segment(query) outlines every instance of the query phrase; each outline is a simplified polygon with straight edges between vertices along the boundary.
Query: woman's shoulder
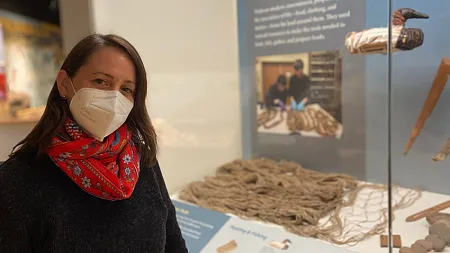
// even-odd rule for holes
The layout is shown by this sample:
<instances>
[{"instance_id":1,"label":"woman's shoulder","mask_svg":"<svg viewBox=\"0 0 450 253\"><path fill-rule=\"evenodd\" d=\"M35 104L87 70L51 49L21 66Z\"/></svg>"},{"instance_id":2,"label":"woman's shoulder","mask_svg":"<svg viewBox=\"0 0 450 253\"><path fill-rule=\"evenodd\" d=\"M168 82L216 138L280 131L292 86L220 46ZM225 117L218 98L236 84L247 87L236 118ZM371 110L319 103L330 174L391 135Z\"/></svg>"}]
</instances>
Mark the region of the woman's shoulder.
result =
<instances>
[{"instance_id":1,"label":"woman's shoulder","mask_svg":"<svg viewBox=\"0 0 450 253\"><path fill-rule=\"evenodd\" d=\"M6 194L10 193L16 196L21 193L25 194L32 189L34 185L39 185L39 175L37 167L39 167L39 162L34 156L14 155L0 165L0 195Z\"/></svg>"},{"instance_id":2,"label":"woman's shoulder","mask_svg":"<svg viewBox=\"0 0 450 253\"><path fill-rule=\"evenodd\" d=\"M156 160L155 162L149 169L153 174L155 178L157 186L163 195L167 195L166 197L168 197L168 194L166 183L162 172L158 161Z\"/></svg>"},{"instance_id":3,"label":"woman's shoulder","mask_svg":"<svg viewBox=\"0 0 450 253\"><path fill-rule=\"evenodd\" d=\"M1 164L0 165L0 181L3 185L6 183L13 181L17 178L21 178L28 173L25 172L29 170L30 165L28 160L21 156L13 156Z\"/></svg>"},{"instance_id":4,"label":"woman's shoulder","mask_svg":"<svg viewBox=\"0 0 450 253\"><path fill-rule=\"evenodd\" d=\"M37 185L34 181L32 173L33 171L29 162L22 157L12 157L0 165L0 203L1 207L0 210L7 216L17 216L17 218L24 217L24 213L32 207L32 203L35 203L32 189L37 189L32 185Z\"/></svg>"}]
</instances>

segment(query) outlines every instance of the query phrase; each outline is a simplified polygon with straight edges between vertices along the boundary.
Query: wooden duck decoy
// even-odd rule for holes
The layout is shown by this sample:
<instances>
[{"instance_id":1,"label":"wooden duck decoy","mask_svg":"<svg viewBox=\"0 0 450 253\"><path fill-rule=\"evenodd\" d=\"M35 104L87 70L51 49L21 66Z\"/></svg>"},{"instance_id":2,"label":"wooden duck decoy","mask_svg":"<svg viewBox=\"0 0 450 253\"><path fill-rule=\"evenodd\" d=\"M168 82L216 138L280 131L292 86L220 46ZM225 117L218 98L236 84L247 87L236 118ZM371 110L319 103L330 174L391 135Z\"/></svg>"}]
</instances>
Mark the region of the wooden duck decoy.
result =
<instances>
[{"instance_id":1,"label":"wooden duck decoy","mask_svg":"<svg viewBox=\"0 0 450 253\"><path fill-rule=\"evenodd\" d=\"M418 12L410 8L402 8L397 10L393 13L392 26L392 52L405 51L409 51L421 46L424 40L424 34L422 30L418 28L404 28L405 24L408 19L427 19L430 17L423 13ZM388 27L382 27L380 28L372 28L357 32L351 32L346 35L345 40L345 44L348 51L353 54L387 54L388 34Z\"/></svg>"},{"instance_id":2,"label":"wooden duck decoy","mask_svg":"<svg viewBox=\"0 0 450 253\"><path fill-rule=\"evenodd\" d=\"M283 250L287 250L289 248L289 244L292 243L289 239L286 239L281 242L277 241L271 241L269 244L271 247Z\"/></svg>"}]
</instances>

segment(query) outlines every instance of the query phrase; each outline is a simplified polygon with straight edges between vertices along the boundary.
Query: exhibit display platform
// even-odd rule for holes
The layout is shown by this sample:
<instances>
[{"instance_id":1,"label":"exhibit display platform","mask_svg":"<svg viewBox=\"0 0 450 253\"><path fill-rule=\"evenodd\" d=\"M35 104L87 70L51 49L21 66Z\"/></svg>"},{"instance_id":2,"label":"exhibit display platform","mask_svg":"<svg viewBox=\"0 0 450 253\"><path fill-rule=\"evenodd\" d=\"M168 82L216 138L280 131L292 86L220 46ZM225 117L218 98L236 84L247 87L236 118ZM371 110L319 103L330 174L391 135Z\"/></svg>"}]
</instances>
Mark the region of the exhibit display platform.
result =
<instances>
[{"instance_id":1,"label":"exhibit display platform","mask_svg":"<svg viewBox=\"0 0 450 253\"><path fill-rule=\"evenodd\" d=\"M327 253L347 253L351 252L364 253L384 253L389 252L388 247L380 247L380 235L373 235L354 245L333 245L323 240L312 238L302 237L286 232L283 228L278 225L251 220L243 220L236 216L231 214L225 214L236 219L233 224L240 224L245 223L247 227L259 226L259 233L266 236L268 241L279 239L281 234L288 237L291 242L297 242L301 241L301 247L291 248L281 252L301 252L294 249L309 252L308 250L314 250L314 252ZM396 188L397 196L405 196L410 193L414 193L415 202L407 208L394 211L393 232L394 235L399 235L403 247L409 247L419 239L423 239L427 236L430 227L425 218L412 222L406 222L407 217L446 201L450 199L448 195L441 194L423 191L419 192L414 190L403 188ZM179 204L193 207L188 215L196 216L195 212L199 213L198 217L202 217L198 222L207 222L209 216L204 212L213 212L179 199L179 192L175 192L171 197L175 204L178 216L187 215L187 213ZM207 247L211 249L215 246L221 245L211 245L218 242L213 239L220 228L212 234L198 235L207 237L208 242L203 242ZM277 251L263 251L265 244L261 243L259 245L253 244L253 251L245 251L237 250L231 252L244 252L248 253L257 252L279 252ZM227 241L227 235L230 242L233 238L233 232L228 231L221 235L223 241ZM361 212L359 216L350 217L353 220L366 220L365 212ZM186 219L181 218L180 223L180 227L184 230L188 229L184 224ZM447 248L440 252L450 252L450 248ZM359 201L360 208L365 208L363 203ZM394 248L393 252L398 253L400 248ZM386 208L388 203L386 198L383 203ZM354 225L356 235L359 228ZM364 224L365 227L370 227L370 224ZM387 235L387 230L381 235ZM373 227L378 223L372 223ZM240 244L247 244L245 241ZM201 252L211 252L209 251L198 251ZM185 234L184 238L189 238ZM192 242L188 240L188 245ZM204 240L204 238L197 240ZM396 200L400 200L401 197ZM205 220L202 220L203 216Z\"/></svg>"}]
</instances>

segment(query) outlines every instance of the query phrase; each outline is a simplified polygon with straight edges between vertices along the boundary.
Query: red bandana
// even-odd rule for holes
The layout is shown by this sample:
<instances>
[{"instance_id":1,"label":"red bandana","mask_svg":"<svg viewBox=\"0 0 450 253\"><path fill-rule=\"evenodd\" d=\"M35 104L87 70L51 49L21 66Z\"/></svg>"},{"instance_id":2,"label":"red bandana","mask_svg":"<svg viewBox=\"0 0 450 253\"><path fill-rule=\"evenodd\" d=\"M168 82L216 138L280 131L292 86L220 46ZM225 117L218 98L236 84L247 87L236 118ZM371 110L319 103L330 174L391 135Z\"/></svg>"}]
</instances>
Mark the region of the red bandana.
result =
<instances>
[{"instance_id":1,"label":"red bandana","mask_svg":"<svg viewBox=\"0 0 450 253\"><path fill-rule=\"evenodd\" d=\"M76 123L69 119L65 124L62 131L55 135L49 148L47 153L57 166L61 169L81 188L88 193L100 198L110 200L119 200L129 198L133 191L139 176L139 158L136 147L131 139L132 134L125 124L109 136L102 142L98 141L84 133Z\"/></svg>"}]
</instances>

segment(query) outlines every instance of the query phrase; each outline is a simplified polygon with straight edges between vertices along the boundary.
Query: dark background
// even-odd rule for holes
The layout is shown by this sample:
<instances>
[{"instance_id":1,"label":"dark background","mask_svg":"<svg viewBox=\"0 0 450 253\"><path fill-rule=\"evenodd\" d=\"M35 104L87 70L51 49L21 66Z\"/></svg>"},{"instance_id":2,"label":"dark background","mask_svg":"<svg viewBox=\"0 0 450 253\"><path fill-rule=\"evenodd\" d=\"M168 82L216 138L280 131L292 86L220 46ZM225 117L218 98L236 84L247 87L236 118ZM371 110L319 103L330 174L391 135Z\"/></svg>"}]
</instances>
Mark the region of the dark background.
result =
<instances>
[{"instance_id":1,"label":"dark background","mask_svg":"<svg viewBox=\"0 0 450 253\"><path fill-rule=\"evenodd\" d=\"M0 9L2 9L17 13L22 15L43 21L58 25L60 24L59 20L58 1L56 0L0 0Z\"/></svg>"}]
</instances>

